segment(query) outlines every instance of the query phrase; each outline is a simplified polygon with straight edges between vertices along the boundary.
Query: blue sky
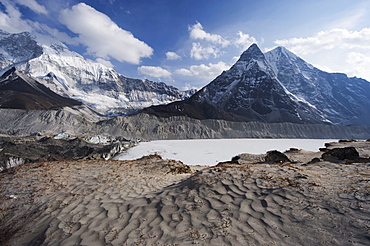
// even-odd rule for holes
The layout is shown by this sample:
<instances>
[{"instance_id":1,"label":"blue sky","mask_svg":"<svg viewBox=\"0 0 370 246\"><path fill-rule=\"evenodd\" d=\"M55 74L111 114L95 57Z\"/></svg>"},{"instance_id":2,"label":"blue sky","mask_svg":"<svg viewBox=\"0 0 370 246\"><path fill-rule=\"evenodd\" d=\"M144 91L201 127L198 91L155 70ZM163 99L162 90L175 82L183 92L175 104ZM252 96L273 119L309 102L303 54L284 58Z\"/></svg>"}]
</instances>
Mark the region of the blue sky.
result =
<instances>
[{"instance_id":1,"label":"blue sky","mask_svg":"<svg viewBox=\"0 0 370 246\"><path fill-rule=\"evenodd\" d=\"M250 44L255 43L265 52L279 45L287 48L310 63L328 72L344 72L351 76L362 77L370 81L370 0L312 0L308 1L290 0L116 0L90 0L86 1L66 0L0 0L0 28L9 32L20 32L24 31L37 32L53 36L63 42L73 50L88 58L113 67L118 72L128 77L149 79L155 81L163 81L180 89L199 88L207 84L224 70L227 70Z\"/></svg>"}]
</instances>

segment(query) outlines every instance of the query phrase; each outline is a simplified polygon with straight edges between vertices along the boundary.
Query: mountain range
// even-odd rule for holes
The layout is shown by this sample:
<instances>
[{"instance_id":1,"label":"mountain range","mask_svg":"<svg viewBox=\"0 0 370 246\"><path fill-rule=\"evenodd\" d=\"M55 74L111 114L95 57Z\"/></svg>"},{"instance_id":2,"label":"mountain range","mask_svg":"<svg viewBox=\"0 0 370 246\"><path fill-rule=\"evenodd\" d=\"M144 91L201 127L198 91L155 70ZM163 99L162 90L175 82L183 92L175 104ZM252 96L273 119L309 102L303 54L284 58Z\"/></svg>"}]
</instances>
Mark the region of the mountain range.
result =
<instances>
[{"instance_id":1,"label":"mountain range","mask_svg":"<svg viewBox=\"0 0 370 246\"><path fill-rule=\"evenodd\" d=\"M11 34L0 30L0 74L4 73L12 67L16 67L19 71L23 71L29 74L56 93L68 97L78 100L104 114L109 115L115 114L124 115L152 105L163 104L184 99L190 96L195 91L181 91L174 87L169 86L162 82L154 82L147 80L128 78L118 73L113 69L87 59L77 53L70 50L62 43L49 37L39 36L33 36L27 32Z\"/></svg>"},{"instance_id":2,"label":"mountain range","mask_svg":"<svg viewBox=\"0 0 370 246\"><path fill-rule=\"evenodd\" d=\"M93 62L70 50L63 44L55 40L42 37L34 37L28 32L13 34L0 31L0 69L4 74L0 80L1 106L3 114L19 122L19 129L26 129L20 122L26 122L17 118L27 116L27 123L36 117L34 125L41 124L50 124L49 130L63 122L70 122L70 126L58 129L73 129L85 118L78 128L83 131L97 127L99 132L104 132L101 126L111 127L116 134L122 134L123 128L133 130L127 125L123 125L120 119L106 120L101 116L118 114L122 115L139 113L137 119L150 119L142 115L153 115L149 128L143 131L150 135L154 132L174 130L178 135L181 131L179 123L173 128L160 130L159 125L166 121L170 123L172 119L187 121L190 128L199 129L195 124L200 124L200 120L211 120L213 126L230 124L217 122L218 120L230 122L260 122L264 124L278 124L287 123L309 125L370 125L370 82L357 78L349 78L345 74L324 72L314 67L283 47L278 47L264 54L256 44L251 45L240 57L238 61L228 70L223 72L211 82L197 92L184 92L160 82L128 78L101 64ZM207 123L201 130L204 136L215 134L213 128L209 131ZM33 115L28 111L20 112L25 109L45 110L45 113L35 111ZM58 114L58 122L52 119ZM48 109L59 112L48 113ZM12 108L19 111L5 111ZM96 110L103 114L95 115ZM145 129L144 125L140 123L140 128ZM127 121L136 122L135 118ZM305 137L311 134L300 134ZM5 126L9 123L1 122ZM239 128L233 124L232 128ZM188 120L192 118L197 121Z\"/></svg>"},{"instance_id":3,"label":"mountain range","mask_svg":"<svg viewBox=\"0 0 370 246\"><path fill-rule=\"evenodd\" d=\"M278 47L264 54L257 45L253 44L241 55L239 59L229 70L224 72L188 99L166 105L154 106L144 109L143 113L151 114L162 117L177 116L186 116L198 119L219 119L235 121L256 121L272 123L288 122L310 124L370 125L370 82L357 78L350 78L340 73L329 73L319 70L295 55L283 47Z\"/></svg>"}]
</instances>

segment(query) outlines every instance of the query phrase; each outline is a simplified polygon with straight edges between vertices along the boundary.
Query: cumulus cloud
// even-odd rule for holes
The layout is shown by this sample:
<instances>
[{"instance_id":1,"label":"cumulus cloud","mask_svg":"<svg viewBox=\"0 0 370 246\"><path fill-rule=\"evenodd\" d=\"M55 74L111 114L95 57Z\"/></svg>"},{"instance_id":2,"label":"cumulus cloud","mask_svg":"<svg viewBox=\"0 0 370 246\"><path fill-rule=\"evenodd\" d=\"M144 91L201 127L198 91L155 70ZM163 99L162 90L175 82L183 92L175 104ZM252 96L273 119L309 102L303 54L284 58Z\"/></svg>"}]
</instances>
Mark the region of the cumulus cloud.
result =
<instances>
[{"instance_id":1,"label":"cumulus cloud","mask_svg":"<svg viewBox=\"0 0 370 246\"><path fill-rule=\"evenodd\" d=\"M188 69L183 68L181 69L176 70L175 73L185 76L190 76L211 80L213 79L220 74L225 70L227 70L231 67L225 63L221 61L215 64L211 63L207 64L209 65L204 64L198 65L193 65Z\"/></svg>"},{"instance_id":2,"label":"cumulus cloud","mask_svg":"<svg viewBox=\"0 0 370 246\"><path fill-rule=\"evenodd\" d=\"M87 47L87 52L97 57L105 59L113 58L121 62L126 62L134 64L140 64L141 58L150 57L153 53L153 49L144 42L134 37L132 33L121 28L106 15L83 3L79 3L70 9L65 9L61 12L60 21L65 25L73 32L79 35L79 41Z\"/></svg>"},{"instance_id":3,"label":"cumulus cloud","mask_svg":"<svg viewBox=\"0 0 370 246\"><path fill-rule=\"evenodd\" d=\"M72 38L65 33L64 32L60 32L58 29L52 28L44 24L39 24L40 29L41 29L47 33L51 36L62 42L67 43L65 44L78 45L79 43L79 42L76 38Z\"/></svg>"},{"instance_id":4,"label":"cumulus cloud","mask_svg":"<svg viewBox=\"0 0 370 246\"><path fill-rule=\"evenodd\" d=\"M183 58L176 53L174 52L166 52L166 56L168 60L178 60Z\"/></svg>"},{"instance_id":5,"label":"cumulus cloud","mask_svg":"<svg viewBox=\"0 0 370 246\"><path fill-rule=\"evenodd\" d=\"M368 56L361 53L355 52L348 52L346 62L351 65L353 72L352 70L351 74L363 77L370 81L370 69L369 71L370 65L370 56ZM370 52L368 52L369 54L370 55Z\"/></svg>"},{"instance_id":6,"label":"cumulus cloud","mask_svg":"<svg viewBox=\"0 0 370 246\"><path fill-rule=\"evenodd\" d=\"M254 43L258 43L256 39L248 34L245 34L241 31L240 30L237 34L239 37L235 40L234 45L244 50L248 48L248 47Z\"/></svg>"},{"instance_id":7,"label":"cumulus cloud","mask_svg":"<svg viewBox=\"0 0 370 246\"><path fill-rule=\"evenodd\" d=\"M60 31L45 24L37 22L22 18L22 14L19 9L17 5L23 5L28 7L35 12L43 14L48 14L48 12L44 6L40 5L35 1L31 1L15 0L11 1L5 0L0 0L4 7L5 7L5 11L3 12L0 11L0 29L12 33L17 33L26 31L35 34L38 36L42 34L48 34L58 40L67 44L76 45L80 43L75 39L70 37L65 33Z\"/></svg>"},{"instance_id":8,"label":"cumulus cloud","mask_svg":"<svg viewBox=\"0 0 370 246\"><path fill-rule=\"evenodd\" d=\"M142 67L138 67L138 72L141 74L150 76L156 78L167 78L171 76L171 72L170 72L167 70L160 67L152 66L140 66Z\"/></svg>"},{"instance_id":9,"label":"cumulus cloud","mask_svg":"<svg viewBox=\"0 0 370 246\"><path fill-rule=\"evenodd\" d=\"M115 66L109 61L101 58L97 58L96 61L97 62L106 66L107 67L112 68Z\"/></svg>"},{"instance_id":10,"label":"cumulus cloud","mask_svg":"<svg viewBox=\"0 0 370 246\"><path fill-rule=\"evenodd\" d=\"M365 28L359 31L352 31L344 29L340 29L336 28L328 31L323 31L312 37L302 38L293 38L285 40L276 40L275 43L282 46L286 47L292 51L302 54L315 53L319 50L347 49L353 49L357 48L364 49L370 49L370 28Z\"/></svg>"},{"instance_id":11,"label":"cumulus cloud","mask_svg":"<svg viewBox=\"0 0 370 246\"><path fill-rule=\"evenodd\" d=\"M26 6L27 7L33 11L40 14L44 14L47 15L48 13L48 12L44 6L39 4L36 0L12 0L15 2L20 5Z\"/></svg>"},{"instance_id":12,"label":"cumulus cloud","mask_svg":"<svg viewBox=\"0 0 370 246\"><path fill-rule=\"evenodd\" d=\"M4 5L5 9L5 13L0 11L0 29L11 33L27 31L31 31L32 29L32 23L21 18L22 14L14 4L6 0L1 0L0 2Z\"/></svg>"},{"instance_id":13,"label":"cumulus cloud","mask_svg":"<svg viewBox=\"0 0 370 246\"><path fill-rule=\"evenodd\" d=\"M370 46L370 28L364 28L358 31L354 31L336 28L328 31L322 31L311 37L301 38L294 38L283 40L275 40L276 44L287 48L299 56L321 69L331 72L342 72L346 73L350 76L355 76L370 80L369 68Z\"/></svg>"},{"instance_id":14,"label":"cumulus cloud","mask_svg":"<svg viewBox=\"0 0 370 246\"><path fill-rule=\"evenodd\" d=\"M230 41L218 34L213 34L206 32L198 21L197 23L189 27L189 34L191 40L198 40L198 42L193 42L192 47L190 53L190 57L196 60L208 59L213 58L218 58L230 44L244 50L248 48L252 43L258 43L256 39L252 36L244 33L240 30L237 34L238 37Z\"/></svg>"},{"instance_id":15,"label":"cumulus cloud","mask_svg":"<svg viewBox=\"0 0 370 246\"><path fill-rule=\"evenodd\" d=\"M225 39L220 35L216 34L212 34L208 33L203 30L203 26L198 22L192 26L189 27L190 34L190 38L197 40L197 39L202 40L203 40L214 43L214 44L218 44L224 47L228 46L230 43L231 42Z\"/></svg>"},{"instance_id":16,"label":"cumulus cloud","mask_svg":"<svg viewBox=\"0 0 370 246\"><path fill-rule=\"evenodd\" d=\"M181 88L182 91L195 90L199 90L199 88L192 85L188 83L184 83L186 84Z\"/></svg>"},{"instance_id":17,"label":"cumulus cloud","mask_svg":"<svg viewBox=\"0 0 370 246\"><path fill-rule=\"evenodd\" d=\"M192 43L192 48L190 52L190 56L196 60L209 59L210 57L217 58L221 52L217 47L213 46L204 47L199 43Z\"/></svg>"}]
</instances>

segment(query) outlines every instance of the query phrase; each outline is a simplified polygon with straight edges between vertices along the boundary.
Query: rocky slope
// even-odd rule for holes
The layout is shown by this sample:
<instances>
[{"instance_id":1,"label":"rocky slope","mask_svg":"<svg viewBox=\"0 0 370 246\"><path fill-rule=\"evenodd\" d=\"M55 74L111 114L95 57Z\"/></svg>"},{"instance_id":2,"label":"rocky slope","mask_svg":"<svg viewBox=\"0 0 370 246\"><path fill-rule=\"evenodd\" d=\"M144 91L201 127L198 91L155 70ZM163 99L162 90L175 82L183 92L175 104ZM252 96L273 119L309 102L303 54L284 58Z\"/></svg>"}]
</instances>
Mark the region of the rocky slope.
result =
<instances>
[{"instance_id":1,"label":"rocky slope","mask_svg":"<svg viewBox=\"0 0 370 246\"><path fill-rule=\"evenodd\" d=\"M180 91L176 88L161 82L153 82L148 80L130 79L119 74L113 69L87 59L76 53L68 49L65 45L58 41L51 38L41 36L36 38L25 32L24 33L12 34L0 31L0 73L3 73L13 66L17 67L19 70L27 72L56 93L76 99L92 107L94 107L104 114L126 114L153 105L168 103L188 97L193 91L186 92Z\"/></svg>"},{"instance_id":2,"label":"rocky slope","mask_svg":"<svg viewBox=\"0 0 370 246\"><path fill-rule=\"evenodd\" d=\"M311 104L327 119L336 124L370 124L370 83L365 80L357 78L348 78L345 74L337 73L329 73L319 70L295 55L283 47L278 47L273 50L266 53L265 56L282 85L291 93L303 99Z\"/></svg>"},{"instance_id":3,"label":"rocky slope","mask_svg":"<svg viewBox=\"0 0 370 246\"><path fill-rule=\"evenodd\" d=\"M71 108L67 107L59 110L33 110L29 111L16 109L0 109L0 113L3 117L0 118L0 134L14 136L29 136L30 134L39 133L43 135L48 135L57 134L65 132L73 136L88 134L95 135L121 136L133 140L139 139L146 140L171 139L224 138L313 138L368 139L370 135L370 126L349 126L317 124L273 123L251 122L237 122L211 119L203 120L194 119L184 116L177 116L166 118L159 118L155 116L146 114L141 114L123 117L115 117L108 119L92 117L91 111L77 107Z\"/></svg>"},{"instance_id":4,"label":"rocky slope","mask_svg":"<svg viewBox=\"0 0 370 246\"><path fill-rule=\"evenodd\" d=\"M4 73L0 78L0 108L19 109L32 109L30 110L39 109L57 109L69 106L71 107L83 105L78 101L68 98L63 97L57 94L35 80L31 77L17 70L13 66L13 68Z\"/></svg>"},{"instance_id":5,"label":"rocky slope","mask_svg":"<svg viewBox=\"0 0 370 246\"><path fill-rule=\"evenodd\" d=\"M1 150L0 155L0 172L13 167L27 163L64 160L101 159L109 160L117 154L135 145L135 142L130 141L119 137L116 138L101 136L71 137L65 134L60 134L53 137L49 136L33 136L21 138L7 137L0 137L0 146Z\"/></svg>"}]
</instances>

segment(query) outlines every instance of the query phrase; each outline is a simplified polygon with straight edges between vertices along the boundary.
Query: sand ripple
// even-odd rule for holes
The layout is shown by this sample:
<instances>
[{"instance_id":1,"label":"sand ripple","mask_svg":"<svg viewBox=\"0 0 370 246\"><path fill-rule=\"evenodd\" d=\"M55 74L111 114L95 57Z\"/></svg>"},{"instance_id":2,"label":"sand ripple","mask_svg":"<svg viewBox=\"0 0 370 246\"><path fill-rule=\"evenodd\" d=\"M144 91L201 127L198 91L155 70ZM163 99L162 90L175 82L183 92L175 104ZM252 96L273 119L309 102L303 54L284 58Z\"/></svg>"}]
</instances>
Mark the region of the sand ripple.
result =
<instances>
[{"instance_id":1,"label":"sand ripple","mask_svg":"<svg viewBox=\"0 0 370 246\"><path fill-rule=\"evenodd\" d=\"M15 171L1 174L1 240L9 245L212 245L368 245L370 241L370 207L369 164L357 164L347 165L322 162L310 165L296 164L283 165L263 164L228 165L208 168L193 174L178 174L182 167L177 162L160 160L157 156L137 161L127 162L111 161L55 162L26 165L19 168Z\"/></svg>"}]
</instances>

